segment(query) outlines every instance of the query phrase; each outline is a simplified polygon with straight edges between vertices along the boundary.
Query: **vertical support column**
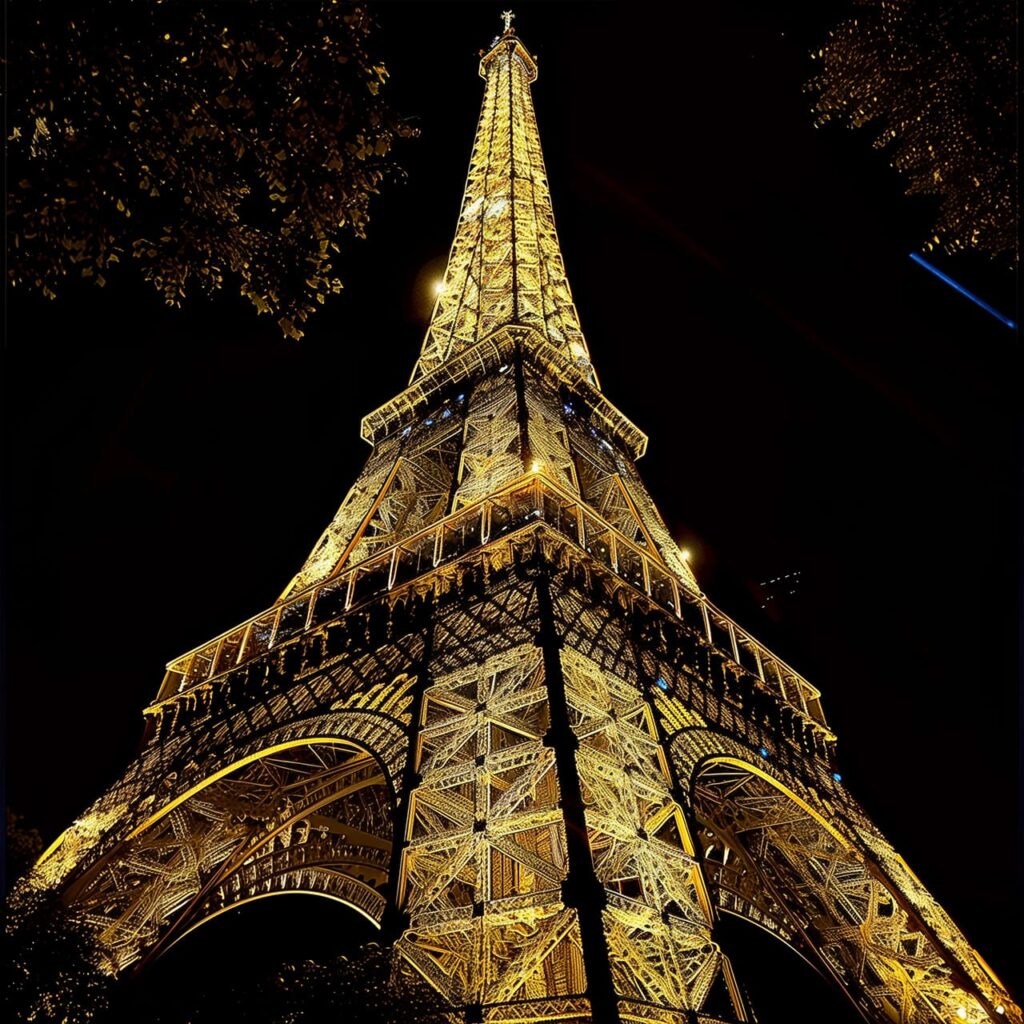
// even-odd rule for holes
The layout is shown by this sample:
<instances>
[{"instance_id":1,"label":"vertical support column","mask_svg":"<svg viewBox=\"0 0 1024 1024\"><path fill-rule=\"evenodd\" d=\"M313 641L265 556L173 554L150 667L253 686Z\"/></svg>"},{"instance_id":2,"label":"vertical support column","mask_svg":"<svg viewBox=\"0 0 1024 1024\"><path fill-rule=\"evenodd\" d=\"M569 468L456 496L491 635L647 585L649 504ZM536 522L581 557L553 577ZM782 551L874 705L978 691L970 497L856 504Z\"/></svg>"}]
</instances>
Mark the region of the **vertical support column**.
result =
<instances>
[{"instance_id":1,"label":"vertical support column","mask_svg":"<svg viewBox=\"0 0 1024 1024\"><path fill-rule=\"evenodd\" d=\"M519 432L521 458L524 472L530 472L533 457L529 437L529 414L526 402L525 389L525 382L521 342L517 340L516 344L514 362L514 379L516 395L517 420Z\"/></svg>"},{"instance_id":2,"label":"vertical support column","mask_svg":"<svg viewBox=\"0 0 1024 1024\"><path fill-rule=\"evenodd\" d=\"M652 717L657 738L664 754L670 784L669 789L673 799L679 808L691 837L698 837L700 833L699 825L695 819L685 786L679 776L677 767L670 755L671 745L660 716L655 713ZM636 615L632 615L627 640L635 671L638 686L647 703L651 705L654 682L644 667L641 655ZM693 845L697 867L704 889L710 896L711 888L707 880L700 843L696 841ZM716 908L709 898L710 928L713 935L719 916ZM692 1008L686 1012L686 1024L695 1024L699 1021L698 1008ZM732 998L732 986L734 978L730 981L731 974L725 974L728 958L723 956L723 971ZM738 1008L734 999L734 1007L741 1022L748 1021L742 1002ZM707 612L705 606L704 612L706 621ZM676 590L677 601L680 596Z\"/></svg>"},{"instance_id":3,"label":"vertical support column","mask_svg":"<svg viewBox=\"0 0 1024 1024\"><path fill-rule=\"evenodd\" d=\"M576 760L578 740L572 730L560 653L562 642L556 626L548 570L542 568L536 579L540 631L538 638L543 654L545 678L549 696L550 729L543 742L554 750L567 842L568 874L563 886L563 901L577 911L593 1024L619 1024L619 1014L602 916L606 901L605 891L594 870L584 804Z\"/></svg>"},{"instance_id":4,"label":"vertical support column","mask_svg":"<svg viewBox=\"0 0 1024 1024\"><path fill-rule=\"evenodd\" d=\"M391 945L407 927L407 916L398 905L401 883L403 853L406 846L412 795L419 780L416 762L417 747L420 733L424 694L431 681L429 670L433 654L434 626L434 601L432 592L424 596L424 645L412 701L408 753L402 780L402 790L396 806L394 836L388 876L388 899L381 922L381 940Z\"/></svg>"}]
</instances>

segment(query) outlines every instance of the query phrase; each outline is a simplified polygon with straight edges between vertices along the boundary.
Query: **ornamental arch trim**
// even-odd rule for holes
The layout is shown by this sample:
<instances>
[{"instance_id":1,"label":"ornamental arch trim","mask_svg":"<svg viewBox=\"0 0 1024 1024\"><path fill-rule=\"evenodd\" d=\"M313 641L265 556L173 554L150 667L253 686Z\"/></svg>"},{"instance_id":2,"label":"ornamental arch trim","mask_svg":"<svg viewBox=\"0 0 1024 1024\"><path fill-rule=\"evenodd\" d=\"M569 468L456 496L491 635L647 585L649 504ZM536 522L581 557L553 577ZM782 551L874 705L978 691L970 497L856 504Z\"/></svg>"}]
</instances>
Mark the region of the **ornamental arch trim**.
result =
<instances>
[{"instance_id":1,"label":"ornamental arch trim","mask_svg":"<svg viewBox=\"0 0 1024 1024\"><path fill-rule=\"evenodd\" d=\"M380 929L380 923L355 904L339 896L306 888L307 889L282 889L274 892L258 894L242 899L219 909L191 925L174 936L173 940L169 942L163 952L167 952L193 933L216 918L249 904L278 896L310 896L329 900L357 913L375 927Z\"/></svg>"},{"instance_id":2,"label":"ornamental arch trim","mask_svg":"<svg viewBox=\"0 0 1024 1024\"><path fill-rule=\"evenodd\" d=\"M140 960L158 955L181 935L238 903L287 891L304 891L332 897L351 906L378 926L384 911L394 838L395 793L383 760L365 745L347 737L314 735L268 744L225 765L176 796L99 857L65 890L64 900L75 905L96 930L107 957L106 968L116 974Z\"/></svg>"},{"instance_id":3,"label":"ornamental arch trim","mask_svg":"<svg viewBox=\"0 0 1024 1024\"><path fill-rule=\"evenodd\" d=\"M162 786L167 811L197 790L190 780L202 779L198 789L273 749L316 743L346 743L364 750L380 764L392 802L397 799L407 752L408 725L381 711L347 708L293 721L239 743L216 744L208 733L190 748L179 744L148 748L129 767L122 777L70 827L58 836L37 861L30 880L33 887L66 889L129 838L155 822L162 811L151 811Z\"/></svg>"}]
</instances>

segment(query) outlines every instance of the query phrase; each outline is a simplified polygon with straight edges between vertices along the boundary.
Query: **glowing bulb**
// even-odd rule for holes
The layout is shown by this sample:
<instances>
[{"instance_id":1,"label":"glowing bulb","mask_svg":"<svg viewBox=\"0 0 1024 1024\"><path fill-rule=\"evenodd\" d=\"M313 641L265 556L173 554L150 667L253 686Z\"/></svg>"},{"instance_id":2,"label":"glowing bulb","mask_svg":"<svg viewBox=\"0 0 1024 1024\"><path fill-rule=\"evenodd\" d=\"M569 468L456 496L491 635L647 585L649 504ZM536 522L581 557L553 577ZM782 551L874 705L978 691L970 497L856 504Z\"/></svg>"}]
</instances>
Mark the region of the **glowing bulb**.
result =
<instances>
[{"instance_id":1,"label":"glowing bulb","mask_svg":"<svg viewBox=\"0 0 1024 1024\"><path fill-rule=\"evenodd\" d=\"M444 280L437 280L433 286L433 290L435 295L439 295L443 293L445 289Z\"/></svg>"},{"instance_id":2,"label":"glowing bulb","mask_svg":"<svg viewBox=\"0 0 1024 1024\"><path fill-rule=\"evenodd\" d=\"M538 473L541 467L539 461L535 460L531 463L530 472L533 473Z\"/></svg>"},{"instance_id":3,"label":"glowing bulb","mask_svg":"<svg viewBox=\"0 0 1024 1024\"><path fill-rule=\"evenodd\" d=\"M957 1016L961 1019L966 1019L967 1015L966 1007L961 1006L956 1010Z\"/></svg>"},{"instance_id":4,"label":"glowing bulb","mask_svg":"<svg viewBox=\"0 0 1024 1024\"><path fill-rule=\"evenodd\" d=\"M680 554L683 560L688 561L691 559L691 553L689 549L685 548L680 550Z\"/></svg>"},{"instance_id":5,"label":"glowing bulb","mask_svg":"<svg viewBox=\"0 0 1024 1024\"><path fill-rule=\"evenodd\" d=\"M1005 1007L1001 1004L996 1006L996 1013L1000 1015L1005 1014Z\"/></svg>"}]
</instances>

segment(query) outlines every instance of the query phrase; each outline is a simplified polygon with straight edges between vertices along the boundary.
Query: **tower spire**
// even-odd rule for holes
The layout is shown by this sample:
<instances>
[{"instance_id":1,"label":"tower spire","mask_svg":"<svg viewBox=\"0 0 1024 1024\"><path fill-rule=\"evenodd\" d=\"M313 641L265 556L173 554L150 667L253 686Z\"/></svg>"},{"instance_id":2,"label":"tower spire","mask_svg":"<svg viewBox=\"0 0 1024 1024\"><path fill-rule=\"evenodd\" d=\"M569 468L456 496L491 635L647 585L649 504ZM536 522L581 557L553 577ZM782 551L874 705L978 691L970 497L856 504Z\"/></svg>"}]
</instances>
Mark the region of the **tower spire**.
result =
<instances>
[{"instance_id":1,"label":"tower spire","mask_svg":"<svg viewBox=\"0 0 1024 1024\"><path fill-rule=\"evenodd\" d=\"M441 365L509 324L529 327L575 364L583 378L596 384L560 250L530 88L537 75L537 65L511 27L512 11L503 12L505 31L483 57L479 69L486 86L458 222L444 277L413 375L413 382Z\"/></svg>"},{"instance_id":2,"label":"tower spire","mask_svg":"<svg viewBox=\"0 0 1024 1024\"><path fill-rule=\"evenodd\" d=\"M511 27L511 11L504 14L506 29L481 59L479 73L486 83L462 204L447 267L410 386L362 419L361 432L375 452L282 599L348 567L515 482L537 473L593 506L613 526L656 558L685 589L697 592L698 584L633 466L646 449L646 436L601 394L572 299L555 227L552 204L529 87L537 76L537 65Z\"/></svg>"}]
</instances>

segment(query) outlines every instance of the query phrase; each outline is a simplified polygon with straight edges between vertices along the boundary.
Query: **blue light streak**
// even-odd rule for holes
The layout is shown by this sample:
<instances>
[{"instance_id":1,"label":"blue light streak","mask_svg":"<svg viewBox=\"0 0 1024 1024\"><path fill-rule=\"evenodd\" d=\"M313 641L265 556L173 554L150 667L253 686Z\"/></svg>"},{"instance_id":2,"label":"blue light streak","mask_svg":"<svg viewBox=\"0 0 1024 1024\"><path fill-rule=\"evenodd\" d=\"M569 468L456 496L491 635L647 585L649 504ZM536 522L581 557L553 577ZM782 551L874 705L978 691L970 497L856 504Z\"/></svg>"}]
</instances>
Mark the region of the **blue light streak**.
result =
<instances>
[{"instance_id":1,"label":"blue light streak","mask_svg":"<svg viewBox=\"0 0 1024 1024\"><path fill-rule=\"evenodd\" d=\"M912 252L909 255L912 260L970 300L1011 329L1015 329L1017 324L934 266L917 254Z\"/></svg>"}]
</instances>

